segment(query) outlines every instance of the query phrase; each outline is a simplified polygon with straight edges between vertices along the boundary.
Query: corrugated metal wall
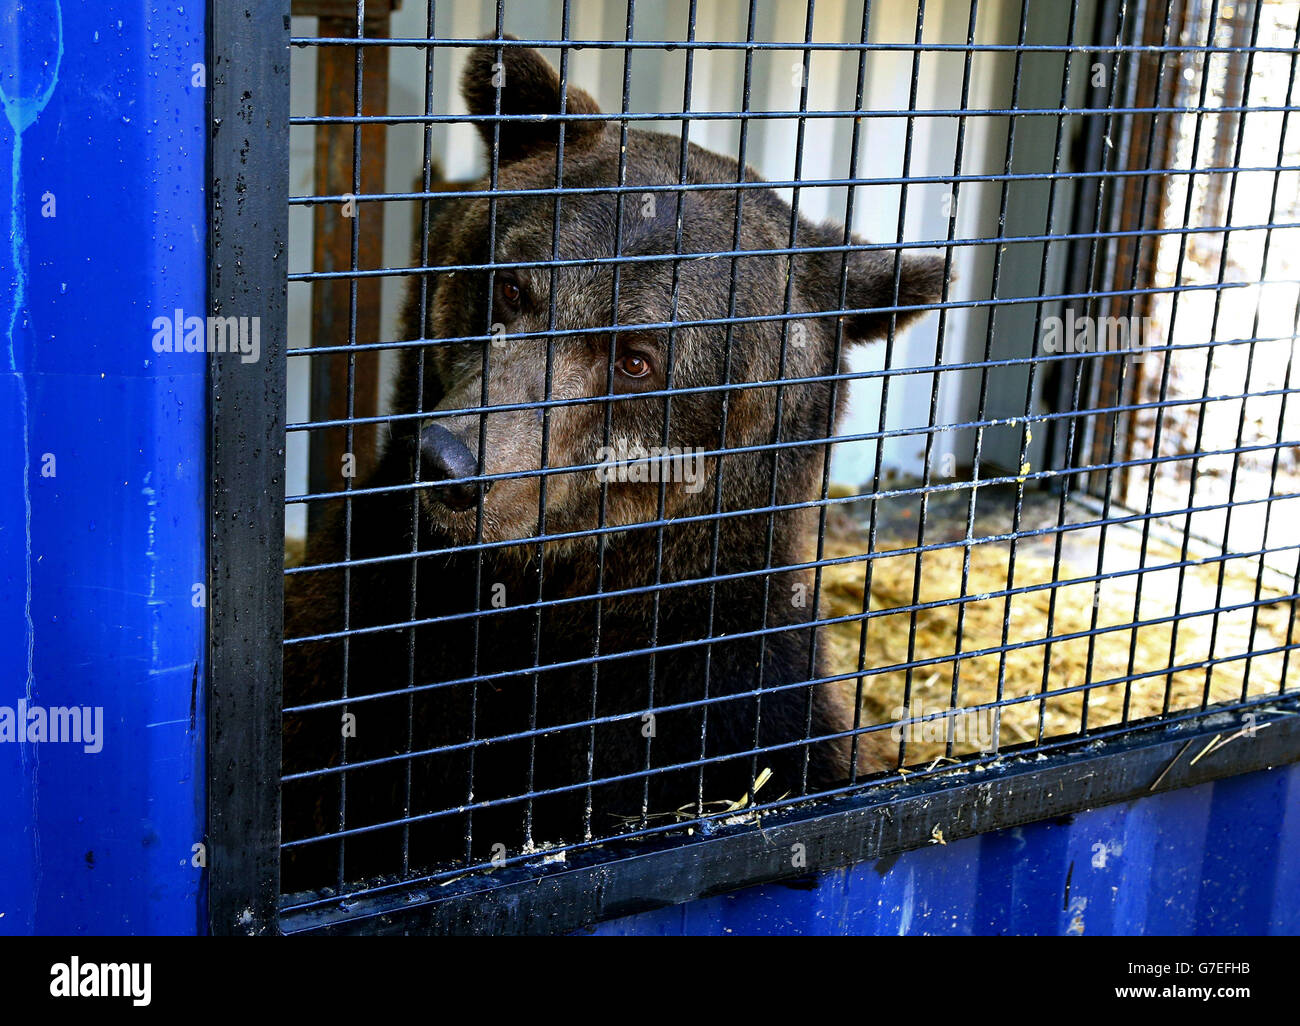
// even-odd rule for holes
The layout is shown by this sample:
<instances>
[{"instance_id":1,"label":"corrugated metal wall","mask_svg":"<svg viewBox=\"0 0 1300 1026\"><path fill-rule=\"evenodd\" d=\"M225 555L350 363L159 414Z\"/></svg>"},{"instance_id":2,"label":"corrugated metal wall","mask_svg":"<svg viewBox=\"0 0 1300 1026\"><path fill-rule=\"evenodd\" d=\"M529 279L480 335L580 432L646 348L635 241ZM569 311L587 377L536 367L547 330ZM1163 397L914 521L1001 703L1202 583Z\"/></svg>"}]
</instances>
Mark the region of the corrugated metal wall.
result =
<instances>
[{"instance_id":1,"label":"corrugated metal wall","mask_svg":"<svg viewBox=\"0 0 1300 1026\"><path fill-rule=\"evenodd\" d=\"M105 0L93 6L34 0L0 9L0 154L5 243L0 248L0 313L0 708L80 708L97 735L93 743L0 742L0 934L192 933L202 929L202 871L193 849L205 835L203 657L205 641L206 513L207 355L154 351L155 317L206 316L207 250L205 86L194 79L205 65L205 12L201 4L162 8L135 0Z\"/></svg>"},{"instance_id":2,"label":"corrugated metal wall","mask_svg":"<svg viewBox=\"0 0 1300 1026\"><path fill-rule=\"evenodd\" d=\"M1295 935L1300 927L1300 765L1244 775L1045 822L998 831L946 845L935 845L874 863L863 863L793 884L761 886L605 923L590 931L598 934L947 935Z\"/></svg>"}]
</instances>

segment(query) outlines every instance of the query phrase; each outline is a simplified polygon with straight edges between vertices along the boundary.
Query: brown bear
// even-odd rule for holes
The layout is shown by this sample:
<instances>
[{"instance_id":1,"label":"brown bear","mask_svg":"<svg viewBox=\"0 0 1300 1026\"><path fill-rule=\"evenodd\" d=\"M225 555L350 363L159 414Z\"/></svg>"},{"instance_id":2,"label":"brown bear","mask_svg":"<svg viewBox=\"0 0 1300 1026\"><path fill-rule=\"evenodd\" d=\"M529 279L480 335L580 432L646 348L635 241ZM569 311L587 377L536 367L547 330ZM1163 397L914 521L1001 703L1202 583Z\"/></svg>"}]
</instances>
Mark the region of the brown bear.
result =
<instances>
[{"instance_id":1,"label":"brown bear","mask_svg":"<svg viewBox=\"0 0 1300 1026\"><path fill-rule=\"evenodd\" d=\"M760 802L822 791L848 781L855 748L859 773L882 769L888 756L882 734L854 735L853 703L843 687L807 684L824 676L811 635L814 540L826 442L844 401L842 350L905 324L943 291L943 258L877 250L843 251L843 229L793 218L791 207L766 187L645 191L664 186L762 182L748 167L692 145L664 135L625 129L576 87L563 94L558 73L533 49L486 45L471 52L461 89L497 167L496 195L432 202L425 284L413 278L404 320L404 348L389 434L378 464L327 533L308 539L308 560L324 567L287 578L283 813L285 890L476 864L556 845L645 832L746 799L761 780Z\"/></svg>"}]
</instances>

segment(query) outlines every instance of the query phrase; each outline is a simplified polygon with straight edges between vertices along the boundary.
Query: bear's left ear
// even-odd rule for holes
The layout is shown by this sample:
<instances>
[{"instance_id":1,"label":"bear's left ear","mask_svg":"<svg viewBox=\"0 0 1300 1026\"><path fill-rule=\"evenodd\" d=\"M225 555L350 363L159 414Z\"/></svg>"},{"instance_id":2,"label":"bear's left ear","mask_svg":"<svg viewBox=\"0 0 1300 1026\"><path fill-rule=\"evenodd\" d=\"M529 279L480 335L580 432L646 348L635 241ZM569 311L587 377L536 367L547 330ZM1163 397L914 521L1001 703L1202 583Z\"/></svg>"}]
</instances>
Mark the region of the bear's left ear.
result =
<instances>
[{"instance_id":1,"label":"bear's left ear","mask_svg":"<svg viewBox=\"0 0 1300 1026\"><path fill-rule=\"evenodd\" d=\"M554 149L558 143L560 122L554 119L561 111L561 81L556 69L533 48L485 45L472 50L462 76L461 89L471 115L490 118L495 115L498 91L500 96L500 115L536 116L539 120L499 121L499 158L502 163L518 160L544 148ZM584 145L597 137L606 123L600 120L565 121L565 147ZM600 114L600 108L589 94L569 84L565 92L564 114ZM478 121L477 127L489 151L498 135L494 130L497 121ZM505 35L502 39L515 40L513 36Z\"/></svg>"},{"instance_id":2,"label":"bear's left ear","mask_svg":"<svg viewBox=\"0 0 1300 1026\"><path fill-rule=\"evenodd\" d=\"M845 316L846 332L856 341L870 341L884 338L888 334L893 308L923 306L939 302L943 295L945 259L943 255L904 253L898 261L898 293L894 297L896 253L883 250L854 251L849 258L846 309L865 311ZM924 310L897 310L896 329L900 330L928 312ZM833 279L838 301L840 258L835 254Z\"/></svg>"}]
</instances>

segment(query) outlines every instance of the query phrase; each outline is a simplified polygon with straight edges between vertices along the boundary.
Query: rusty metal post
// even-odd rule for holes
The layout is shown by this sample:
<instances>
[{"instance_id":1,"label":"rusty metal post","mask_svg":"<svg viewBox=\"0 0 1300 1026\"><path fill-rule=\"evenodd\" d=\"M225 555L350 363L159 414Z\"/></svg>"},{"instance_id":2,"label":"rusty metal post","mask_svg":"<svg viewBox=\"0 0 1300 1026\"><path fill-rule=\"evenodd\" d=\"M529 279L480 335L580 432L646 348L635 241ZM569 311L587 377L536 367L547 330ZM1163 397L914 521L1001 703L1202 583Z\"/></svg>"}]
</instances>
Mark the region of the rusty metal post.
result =
<instances>
[{"instance_id":1,"label":"rusty metal post","mask_svg":"<svg viewBox=\"0 0 1300 1026\"><path fill-rule=\"evenodd\" d=\"M355 127L349 123L316 127L313 194L336 195L384 192L387 126L367 124L359 130L360 156L354 156ZM358 63L360 59L361 114L379 117L388 111L388 47L321 46L317 51L316 111L318 115L354 115L357 109ZM377 416L380 394L379 353L366 352L315 357L310 362L310 419L315 422ZM315 206L312 270L322 272L353 270L353 238L355 229L357 245L355 270L383 267L383 206L375 203L353 204L350 210L335 203ZM363 344L379 341L382 278L317 282L312 285L311 345ZM346 426L312 430L309 445L308 492L342 491L345 453L352 452L358 477L374 465L378 430L369 424L353 427L350 445ZM357 37L357 9L354 0L294 0L293 14L319 17L318 34L323 37ZM400 0L370 0L365 7L364 36L388 36L391 12L400 6ZM329 514L331 503L315 502L309 508L308 534L312 534Z\"/></svg>"}]
</instances>

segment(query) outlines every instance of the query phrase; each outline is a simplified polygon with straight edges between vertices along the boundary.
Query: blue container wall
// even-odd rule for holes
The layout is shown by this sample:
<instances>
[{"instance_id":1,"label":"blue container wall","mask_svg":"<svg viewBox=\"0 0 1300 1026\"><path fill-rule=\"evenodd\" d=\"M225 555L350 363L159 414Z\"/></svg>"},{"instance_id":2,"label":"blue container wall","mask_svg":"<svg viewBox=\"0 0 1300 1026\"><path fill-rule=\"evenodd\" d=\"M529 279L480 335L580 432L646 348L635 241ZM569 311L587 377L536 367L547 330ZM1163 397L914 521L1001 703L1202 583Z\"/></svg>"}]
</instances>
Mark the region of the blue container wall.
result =
<instances>
[{"instance_id":1,"label":"blue container wall","mask_svg":"<svg viewBox=\"0 0 1300 1026\"><path fill-rule=\"evenodd\" d=\"M927 848L782 885L765 885L601 924L591 932L603 935L757 934L762 935L1256 935L1300 933L1300 764L1285 768L1244 775L1066 817Z\"/></svg>"},{"instance_id":2,"label":"blue container wall","mask_svg":"<svg viewBox=\"0 0 1300 1026\"><path fill-rule=\"evenodd\" d=\"M194 862L204 823L202 678L206 612L199 587L205 582L206 407L204 354L157 354L152 346L154 318L206 314L205 4L160 5L142 0L23 0L0 6L0 213L6 224L0 251L0 577L0 933L192 933L201 927L202 873ZM33 726L11 742L2 735L6 708L12 725L24 702L28 712L66 706L88 710L91 744L37 741Z\"/></svg>"}]
</instances>

